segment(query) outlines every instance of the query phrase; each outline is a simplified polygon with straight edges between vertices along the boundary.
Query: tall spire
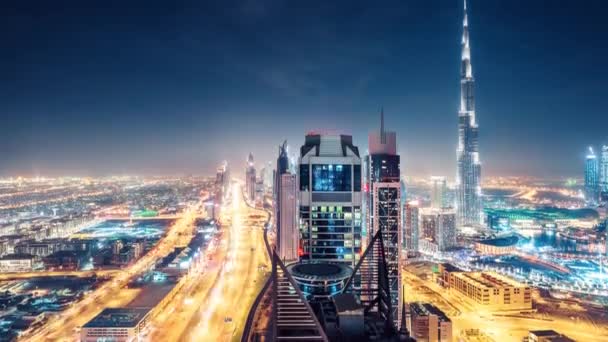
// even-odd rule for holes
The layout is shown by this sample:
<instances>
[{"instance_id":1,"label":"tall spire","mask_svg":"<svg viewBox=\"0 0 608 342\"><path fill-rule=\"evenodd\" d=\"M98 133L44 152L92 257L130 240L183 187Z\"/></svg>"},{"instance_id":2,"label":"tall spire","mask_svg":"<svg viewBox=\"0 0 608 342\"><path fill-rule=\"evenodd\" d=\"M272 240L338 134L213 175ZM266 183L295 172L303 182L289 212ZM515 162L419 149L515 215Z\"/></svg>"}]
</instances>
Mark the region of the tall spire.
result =
<instances>
[{"instance_id":1,"label":"tall spire","mask_svg":"<svg viewBox=\"0 0 608 342\"><path fill-rule=\"evenodd\" d=\"M464 0L464 15L463 22L462 45L462 59L461 74L462 78L472 78L472 68L471 64L469 35L468 26L468 18L467 11L466 0Z\"/></svg>"}]
</instances>

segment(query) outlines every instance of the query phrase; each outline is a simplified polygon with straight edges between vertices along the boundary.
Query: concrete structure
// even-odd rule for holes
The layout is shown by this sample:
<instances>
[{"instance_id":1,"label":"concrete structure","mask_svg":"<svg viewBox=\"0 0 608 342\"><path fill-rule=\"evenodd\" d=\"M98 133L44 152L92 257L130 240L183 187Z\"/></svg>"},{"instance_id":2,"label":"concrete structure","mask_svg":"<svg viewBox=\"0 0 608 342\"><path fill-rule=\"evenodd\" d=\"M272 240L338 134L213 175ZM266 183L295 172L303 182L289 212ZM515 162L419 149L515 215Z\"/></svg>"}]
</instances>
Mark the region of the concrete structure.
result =
<instances>
[{"instance_id":1,"label":"concrete structure","mask_svg":"<svg viewBox=\"0 0 608 342\"><path fill-rule=\"evenodd\" d=\"M448 203L447 192L447 182L446 177L440 176L431 176L431 208L446 208L452 206Z\"/></svg>"},{"instance_id":2,"label":"concrete structure","mask_svg":"<svg viewBox=\"0 0 608 342\"><path fill-rule=\"evenodd\" d=\"M408 328L411 333L411 336L419 342L452 341L452 322L441 310L429 303L420 303L416 302L409 305L410 323Z\"/></svg>"},{"instance_id":3,"label":"concrete structure","mask_svg":"<svg viewBox=\"0 0 608 342\"><path fill-rule=\"evenodd\" d=\"M300 244L299 253L303 259L311 261L321 261L345 264L354 267L359 258L361 251L362 224L361 161L358 148L352 144L352 137L348 135L326 134L311 132L306 135L304 144L300 150L298 179L299 191L299 218Z\"/></svg>"},{"instance_id":4,"label":"concrete structure","mask_svg":"<svg viewBox=\"0 0 608 342\"><path fill-rule=\"evenodd\" d=\"M0 258L0 273L21 272L31 272L34 264L35 256L28 254L8 254Z\"/></svg>"},{"instance_id":5,"label":"concrete structure","mask_svg":"<svg viewBox=\"0 0 608 342\"><path fill-rule=\"evenodd\" d=\"M255 201L256 189L256 172L253 155L250 153L247 160L247 164L245 172L245 193L249 201Z\"/></svg>"},{"instance_id":6,"label":"concrete structure","mask_svg":"<svg viewBox=\"0 0 608 342\"><path fill-rule=\"evenodd\" d=\"M369 134L368 138L369 150L369 155L365 157L365 170L364 174L365 188L369 190L364 193L364 207L367 232L368 236L373 236L378 230L382 231L384 251L389 275L389 286L391 293L393 320L397 328L400 324L402 306L400 305L402 296L401 289L401 270L400 263L402 251L401 189L400 176L400 157L397 153L396 138L396 132L384 131L384 114L382 109L380 115L380 130Z\"/></svg>"},{"instance_id":7,"label":"concrete structure","mask_svg":"<svg viewBox=\"0 0 608 342\"><path fill-rule=\"evenodd\" d=\"M280 229L277 236L279 256L283 261L294 261L298 260L298 252L299 236L297 222L297 216L296 199L297 195L296 186L297 186L296 175L287 173L280 175L281 179L280 193L278 205L280 206L280 217L278 218Z\"/></svg>"},{"instance_id":8,"label":"concrete structure","mask_svg":"<svg viewBox=\"0 0 608 342\"><path fill-rule=\"evenodd\" d=\"M419 251L418 242L420 238L419 213L419 201L409 201L404 207L404 242L405 248L408 253L415 253Z\"/></svg>"},{"instance_id":9,"label":"concrete structure","mask_svg":"<svg viewBox=\"0 0 608 342\"><path fill-rule=\"evenodd\" d=\"M444 267L443 272L447 278L446 284L450 291L457 294L475 304L478 309L490 311L527 310L532 309L531 288L528 286L501 275L491 272L472 272L446 271Z\"/></svg>"},{"instance_id":10,"label":"concrete structure","mask_svg":"<svg viewBox=\"0 0 608 342\"><path fill-rule=\"evenodd\" d=\"M457 188L457 202L458 224L463 225L480 225L483 219L482 210L481 187L481 163L479 155L478 136L478 125L476 117L474 90L474 81L472 69L468 23L465 0L461 52L461 90L459 115L457 158L457 174L456 178Z\"/></svg>"},{"instance_id":11,"label":"concrete structure","mask_svg":"<svg viewBox=\"0 0 608 342\"><path fill-rule=\"evenodd\" d=\"M597 157L593 151L592 147L589 147L589 152L586 157L585 166L584 180L585 184L585 200L590 203L596 203L599 199L599 163Z\"/></svg>"},{"instance_id":12,"label":"concrete structure","mask_svg":"<svg viewBox=\"0 0 608 342\"><path fill-rule=\"evenodd\" d=\"M81 333L81 342L87 342L110 341L118 342L139 341L143 340L140 335L147 325L150 319L150 314L151 308L106 308L94 318L83 326Z\"/></svg>"}]
</instances>

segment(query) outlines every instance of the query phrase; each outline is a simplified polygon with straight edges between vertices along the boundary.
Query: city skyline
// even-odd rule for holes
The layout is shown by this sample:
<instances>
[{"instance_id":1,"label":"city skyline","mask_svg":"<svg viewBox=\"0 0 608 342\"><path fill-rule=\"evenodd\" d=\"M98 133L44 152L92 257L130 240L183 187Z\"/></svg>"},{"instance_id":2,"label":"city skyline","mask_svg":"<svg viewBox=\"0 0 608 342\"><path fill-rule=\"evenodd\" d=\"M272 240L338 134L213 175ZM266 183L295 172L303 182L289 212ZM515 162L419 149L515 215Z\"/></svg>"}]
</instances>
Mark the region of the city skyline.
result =
<instances>
[{"instance_id":1,"label":"city skyline","mask_svg":"<svg viewBox=\"0 0 608 342\"><path fill-rule=\"evenodd\" d=\"M0 149L5 159L0 168L1 176L211 173L230 151L229 163L239 170L250 150L261 163L272 159L276 143L285 139L298 146L305 131L325 127L344 127L358 145L362 145L382 105L397 134L404 175L442 174L454 178L458 93L459 44L462 2L450 1L386 3L384 7L368 8L356 3L346 7L344 3L292 7L272 2L235 2L219 6L211 4L172 6L152 4L144 9L134 2L112 22L103 20L114 9L100 6L93 11L68 2L65 10L13 8L4 11L3 31L10 32L5 42L18 58L2 58L1 101L8 119L1 129L6 143ZM583 6L567 3L546 9L540 2L519 1L497 4L475 1L468 4L475 40L472 46L479 89L476 97L481 114L480 151L485 175L575 176L581 174L585 146L606 142L603 91L608 80L601 62L607 53L600 42L607 30L599 14L606 5L592 0ZM249 141L245 146L224 143L222 139ZM570 120L569 114L576 113L577 121Z\"/></svg>"},{"instance_id":2,"label":"city skyline","mask_svg":"<svg viewBox=\"0 0 608 342\"><path fill-rule=\"evenodd\" d=\"M605 1L569 2L454 0L387 0L377 4L356 0L294 2L271 0L86 2L63 0L37 5L12 4L0 11L0 34L8 54L0 54L0 113L6 114L0 129L0 279L0 340L10 342L284 341L489 342L554 341L608 341L608 119L604 92L608 88Z\"/></svg>"}]
</instances>

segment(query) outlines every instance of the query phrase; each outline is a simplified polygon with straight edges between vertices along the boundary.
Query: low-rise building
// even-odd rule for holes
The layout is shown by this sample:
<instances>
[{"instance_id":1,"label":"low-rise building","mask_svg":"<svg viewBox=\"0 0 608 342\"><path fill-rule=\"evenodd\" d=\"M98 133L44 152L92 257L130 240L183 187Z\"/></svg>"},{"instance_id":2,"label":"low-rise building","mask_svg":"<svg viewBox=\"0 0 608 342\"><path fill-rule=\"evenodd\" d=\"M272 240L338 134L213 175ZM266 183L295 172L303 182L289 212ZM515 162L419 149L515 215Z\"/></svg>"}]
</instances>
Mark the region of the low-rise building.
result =
<instances>
[{"instance_id":1,"label":"low-rise building","mask_svg":"<svg viewBox=\"0 0 608 342\"><path fill-rule=\"evenodd\" d=\"M28 254L9 254L0 258L0 272L4 273L7 272L28 272L32 271L34 263L35 256Z\"/></svg>"},{"instance_id":2,"label":"low-rise building","mask_svg":"<svg viewBox=\"0 0 608 342\"><path fill-rule=\"evenodd\" d=\"M416 339L417 342L423 342L452 341L452 322L441 310L429 303L422 303L416 302L409 304L409 318L410 316L409 328L412 337Z\"/></svg>"},{"instance_id":3,"label":"low-rise building","mask_svg":"<svg viewBox=\"0 0 608 342\"><path fill-rule=\"evenodd\" d=\"M532 330L534 331L529 331L528 342L574 342L574 340L569 338L568 337L553 330Z\"/></svg>"},{"instance_id":4,"label":"low-rise building","mask_svg":"<svg viewBox=\"0 0 608 342\"><path fill-rule=\"evenodd\" d=\"M118 342L137 341L141 340L141 333L149 322L151 308L106 308L99 314L90 321L84 325L81 331L81 342L87 342L110 341Z\"/></svg>"},{"instance_id":5,"label":"low-rise building","mask_svg":"<svg viewBox=\"0 0 608 342\"><path fill-rule=\"evenodd\" d=\"M479 306L482 309L491 311L514 310L528 310L532 309L531 289L530 287L506 277L493 272L475 272L443 271L447 273L447 282L447 286L451 292L456 294Z\"/></svg>"},{"instance_id":6,"label":"low-rise building","mask_svg":"<svg viewBox=\"0 0 608 342\"><path fill-rule=\"evenodd\" d=\"M516 245L519 240L517 236L512 236L508 237L504 237L491 239L482 240L475 243L475 250L479 253L483 254L496 255L512 254L515 250Z\"/></svg>"}]
</instances>

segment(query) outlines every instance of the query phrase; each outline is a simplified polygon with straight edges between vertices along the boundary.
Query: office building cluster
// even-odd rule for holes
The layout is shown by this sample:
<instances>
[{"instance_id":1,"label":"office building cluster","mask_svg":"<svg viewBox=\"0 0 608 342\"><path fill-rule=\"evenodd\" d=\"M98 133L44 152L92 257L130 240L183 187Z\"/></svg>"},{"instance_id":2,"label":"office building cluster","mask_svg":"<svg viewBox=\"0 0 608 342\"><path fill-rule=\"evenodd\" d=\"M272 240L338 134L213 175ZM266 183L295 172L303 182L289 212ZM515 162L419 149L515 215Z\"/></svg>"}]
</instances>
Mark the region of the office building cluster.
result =
<instances>
[{"instance_id":1,"label":"office building cluster","mask_svg":"<svg viewBox=\"0 0 608 342\"><path fill-rule=\"evenodd\" d=\"M608 202L608 145L603 145L601 148L599 158L591 146L589 148L585 159L584 178L584 193L585 199L590 205L595 205Z\"/></svg>"}]
</instances>

